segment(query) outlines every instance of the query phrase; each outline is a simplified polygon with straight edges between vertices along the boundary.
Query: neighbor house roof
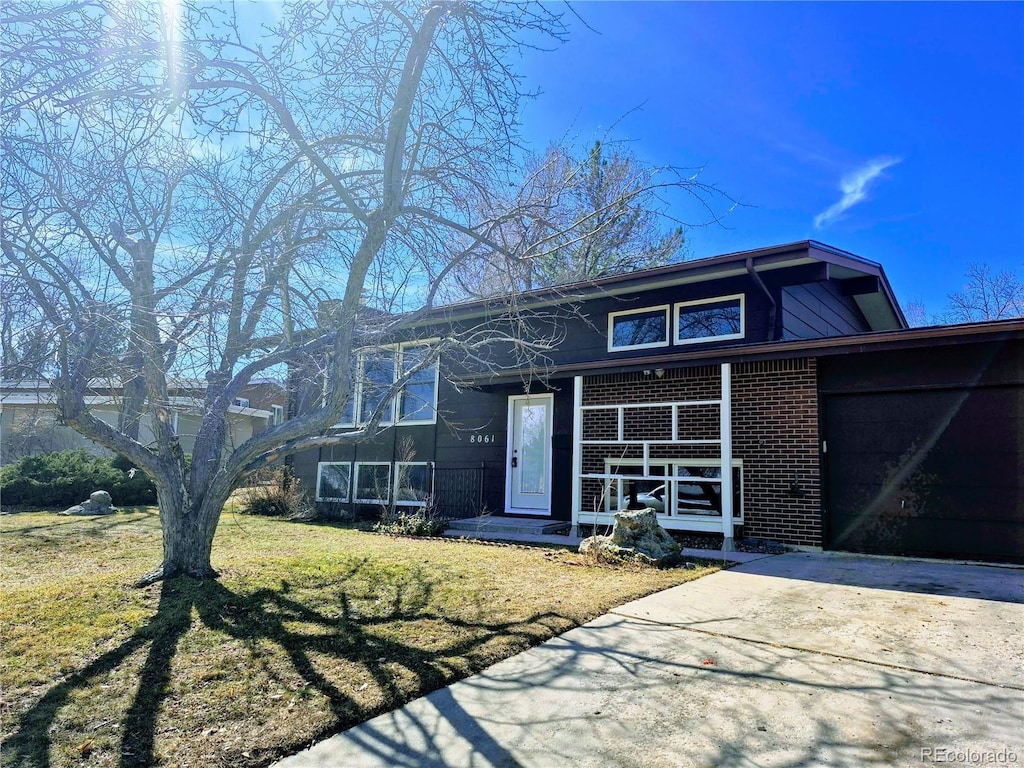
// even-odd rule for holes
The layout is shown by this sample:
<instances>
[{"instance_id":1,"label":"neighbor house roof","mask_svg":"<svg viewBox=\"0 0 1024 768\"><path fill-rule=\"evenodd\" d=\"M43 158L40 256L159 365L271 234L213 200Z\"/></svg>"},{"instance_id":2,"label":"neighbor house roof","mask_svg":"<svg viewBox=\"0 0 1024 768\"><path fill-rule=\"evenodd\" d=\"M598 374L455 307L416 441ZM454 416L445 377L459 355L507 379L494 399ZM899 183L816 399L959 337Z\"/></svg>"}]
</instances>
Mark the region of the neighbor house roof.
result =
<instances>
[{"instance_id":1,"label":"neighbor house roof","mask_svg":"<svg viewBox=\"0 0 1024 768\"><path fill-rule=\"evenodd\" d=\"M33 391L19 390L14 392L6 391L0 392L0 407L18 407L43 406L48 407L56 405L56 395L50 391ZM168 404L172 410L198 412L202 411L203 403L200 399L191 397L170 397ZM270 411L261 409L231 405L227 411L233 415L267 419L273 415ZM89 395L83 399L88 406L116 406L120 404L120 398L110 395Z\"/></svg>"},{"instance_id":2,"label":"neighbor house roof","mask_svg":"<svg viewBox=\"0 0 1024 768\"><path fill-rule=\"evenodd\" d=\"M47 379L0 380L0 406L52 406L56 404L56 398ZM168 404L174 410L200 411L204 402L196 395L205 389L205 382L198 380L172 380L167 387L171 393ZM111 379L96 379L89 382L85 403L94 406L115 405L120 402L121 383ZM270 418L273 414L268 410L236 405L230 405L229 413L242 416L261 418ZM260 382L280 387L279 382L268 379Z\"/></svg>"}]
</instances>

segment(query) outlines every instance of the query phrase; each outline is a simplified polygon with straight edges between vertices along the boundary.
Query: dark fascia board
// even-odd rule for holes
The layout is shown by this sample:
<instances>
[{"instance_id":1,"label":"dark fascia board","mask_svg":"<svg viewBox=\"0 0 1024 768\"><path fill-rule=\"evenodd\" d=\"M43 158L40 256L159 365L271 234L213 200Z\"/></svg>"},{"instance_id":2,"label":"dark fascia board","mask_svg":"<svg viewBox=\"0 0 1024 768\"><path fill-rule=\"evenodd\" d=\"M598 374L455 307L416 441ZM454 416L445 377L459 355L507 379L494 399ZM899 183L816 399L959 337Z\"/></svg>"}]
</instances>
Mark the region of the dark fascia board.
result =
<instances>
[{"instance_id":1,"label":"dark fascia board","mask_svg":"<svg viewBox=\"0 0 1024 768\"><path fill-rule=\"evenodd\" d=\"M641 358L593 361L557 366L548 371L548 378L561 378L578 375L633 372L641 370L805 357L821 357L868 352L900 350L971 343L1013 340L1024 340L1024 318L977 323L892 330L845 336L763 343L657 355ZM522 380L522 371L510 372L497 376L468 377L462 380L468 386L480 387Z\"/></svg>"},{"instance_id":2,"label":"dark fascia board","mask_svg":"<svg viewBox=\"0 0 1024 768\"><path fill-rule=\"evenodd\" d=\"M527 310L584 300L595 296L612 296L630 292L748 275L748 263L758 274L791 267L824 263L844 268L852 273L850 277L875 276L880 279L887 301L893 308L891 315L895 322L880 327L907 327L880 264L813 240L805 240L792 243L738 252L571 284L521 293L516 298L516 304ZM487 299L439 307L425 314L420 322L430 324L473 318L503 312L507 306L504 302Z\"/></svg>"}]
</instances>

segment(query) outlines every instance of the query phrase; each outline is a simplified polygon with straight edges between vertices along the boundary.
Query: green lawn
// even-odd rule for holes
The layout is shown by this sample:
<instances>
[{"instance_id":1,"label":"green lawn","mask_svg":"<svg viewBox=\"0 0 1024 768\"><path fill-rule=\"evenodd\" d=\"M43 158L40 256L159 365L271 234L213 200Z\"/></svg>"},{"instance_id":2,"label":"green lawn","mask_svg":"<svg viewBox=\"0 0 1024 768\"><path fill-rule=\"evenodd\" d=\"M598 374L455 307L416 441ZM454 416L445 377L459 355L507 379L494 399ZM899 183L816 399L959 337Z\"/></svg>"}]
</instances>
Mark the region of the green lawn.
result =
<instances>
[{"instance_id":1,"label":"green lawn","mask_svg":"<svg viewBox=\"0 0 1024 768\"><path fill-rule=\"evenodd\" d=\"M215 543L213 562L223 575L215 584L181 579L139 590L128 585L160 562L159 520L154 510L134 510L103 518L72 518L46 514L0 516L0 729L2 766L260 766L478 670L591 619L624 602L711 572L712 568L659 570L595 565L566 550L396 538L345 528L225 514Z\"/></svg>"}]
</instances>

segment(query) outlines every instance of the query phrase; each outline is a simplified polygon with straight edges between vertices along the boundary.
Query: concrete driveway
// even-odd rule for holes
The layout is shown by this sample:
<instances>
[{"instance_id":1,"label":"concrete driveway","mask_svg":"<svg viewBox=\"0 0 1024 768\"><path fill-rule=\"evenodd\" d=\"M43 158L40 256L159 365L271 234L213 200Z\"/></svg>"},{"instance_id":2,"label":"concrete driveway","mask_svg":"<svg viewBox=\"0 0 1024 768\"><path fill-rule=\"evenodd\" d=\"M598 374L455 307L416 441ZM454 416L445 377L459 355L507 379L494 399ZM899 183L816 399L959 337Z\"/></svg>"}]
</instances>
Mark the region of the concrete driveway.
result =
<instances>
[{"instance_id":1,"label":"concrete driveway","mask_svg":"<svg viewBox=\"0 0 1024 768\"><path fill-rule=\"evenodd\" d=\"M553 768L561 766L731 766L1024 765L1024 570L830 554L795 553L759 560L638 600L466 680L350 730L278 764L280 768L320 766L531 766Z\"/></svg>"}]
</instances>

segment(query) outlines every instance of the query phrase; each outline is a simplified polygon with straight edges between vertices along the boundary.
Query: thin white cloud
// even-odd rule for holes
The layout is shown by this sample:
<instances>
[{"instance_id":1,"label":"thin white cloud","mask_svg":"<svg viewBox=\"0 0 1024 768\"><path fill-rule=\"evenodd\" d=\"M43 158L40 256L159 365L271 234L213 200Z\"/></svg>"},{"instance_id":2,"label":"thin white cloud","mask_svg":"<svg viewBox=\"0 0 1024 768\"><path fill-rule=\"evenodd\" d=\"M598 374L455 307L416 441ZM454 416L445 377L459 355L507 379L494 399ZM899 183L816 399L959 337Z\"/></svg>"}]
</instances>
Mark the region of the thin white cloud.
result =
<instances>
[{"instance_id":1,"label":"thin white cloud","mask_svg":"<svg viewBox=\"0 0 1024 768\"><path fill-rule=\"evenodd\" d=\"M882 156L873 159L842 178L840 184L840 190L843 194L842 198L823 212L817 215L814 220L814 225L817 230L828 226L840 218L849 209L866 198L869 185L888 168L900 162L901 158L886 156Z\"/></svg>"}]
</instances>

